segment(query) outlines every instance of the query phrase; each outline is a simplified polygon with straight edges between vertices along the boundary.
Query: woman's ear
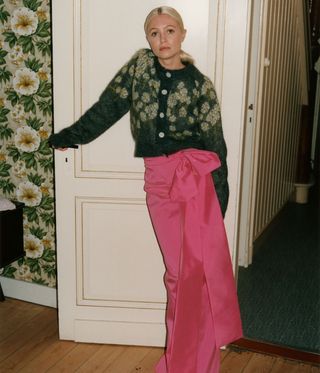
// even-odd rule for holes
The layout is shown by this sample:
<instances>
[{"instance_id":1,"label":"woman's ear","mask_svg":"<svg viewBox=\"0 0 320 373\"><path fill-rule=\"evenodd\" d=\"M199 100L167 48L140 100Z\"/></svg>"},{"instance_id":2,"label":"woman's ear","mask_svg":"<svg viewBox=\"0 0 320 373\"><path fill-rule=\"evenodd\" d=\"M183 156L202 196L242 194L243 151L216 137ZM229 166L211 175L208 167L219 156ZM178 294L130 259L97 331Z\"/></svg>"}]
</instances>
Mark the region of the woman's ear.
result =
<instances>
[{"instance_id":1,"label":"woman's ear","mask_svg":"<svg viewBox=\"0 0 320 373\"><path fill-rule=\"evenodd\" d=\"M184 41L186 36L187 31L188 30L184 29L182 35L182 43Z\"/></svg>"}]
</instances>

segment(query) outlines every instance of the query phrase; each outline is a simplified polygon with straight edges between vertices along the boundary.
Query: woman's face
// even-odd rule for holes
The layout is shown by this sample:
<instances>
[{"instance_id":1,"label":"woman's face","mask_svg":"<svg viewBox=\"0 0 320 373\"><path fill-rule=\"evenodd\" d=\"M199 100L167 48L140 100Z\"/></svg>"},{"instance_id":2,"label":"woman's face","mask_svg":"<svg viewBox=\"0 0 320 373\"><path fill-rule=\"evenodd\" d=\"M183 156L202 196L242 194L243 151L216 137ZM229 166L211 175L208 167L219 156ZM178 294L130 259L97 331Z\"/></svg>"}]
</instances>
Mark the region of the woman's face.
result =
<instances>
[{"instance_id":1,"label":"woman's face","mask_svg":"<svg viewBox=\"0 0 320 373\"><path fill-rule=\"evenodd\" d=\"M179 23L175 19L168 15L164 14L160 14L152 17L148 26L146 37L153 52L158 58L163 65L173 68L179 68L181 65L180 57L181 45L185 37L186 31L181 29Z\"/></svg>"}]
</instances>

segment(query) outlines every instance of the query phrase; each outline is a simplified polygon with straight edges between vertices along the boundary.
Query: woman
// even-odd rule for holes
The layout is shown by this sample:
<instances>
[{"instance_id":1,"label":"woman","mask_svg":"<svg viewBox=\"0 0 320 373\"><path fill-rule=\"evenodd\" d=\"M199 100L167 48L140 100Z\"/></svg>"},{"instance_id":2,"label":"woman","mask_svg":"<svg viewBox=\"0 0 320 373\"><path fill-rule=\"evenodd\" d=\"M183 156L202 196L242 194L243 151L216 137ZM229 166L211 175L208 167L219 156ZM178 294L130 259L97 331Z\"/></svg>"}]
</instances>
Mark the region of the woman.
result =
<instances>
[{"instance_id":1,"label":"woman","mask_svg":"<svg viewBox=\"0 0 320 373\"><path fill-rule=\"evenodd\" d=\"M166 267L165 280L168 298L166 317L167 335L166 351L156 367L156 373L214 373L219 371L219 347L241 337L241 324L232 269L223 221L228 199L226 148L223 137L219 106L213 84L194 66L192 58L180 49L186 34L181 17L174 9L164 6L152 10L146 18L144 29L151 49L140 49L126 65L122 67L94 105L73 125L50 137L50 142L54 148L64 148L92 141L116 122L130 110L131 129L135 142L135 156L145 158L145 188L150 215L160 246Z\"/></svg>"}]
</instances>

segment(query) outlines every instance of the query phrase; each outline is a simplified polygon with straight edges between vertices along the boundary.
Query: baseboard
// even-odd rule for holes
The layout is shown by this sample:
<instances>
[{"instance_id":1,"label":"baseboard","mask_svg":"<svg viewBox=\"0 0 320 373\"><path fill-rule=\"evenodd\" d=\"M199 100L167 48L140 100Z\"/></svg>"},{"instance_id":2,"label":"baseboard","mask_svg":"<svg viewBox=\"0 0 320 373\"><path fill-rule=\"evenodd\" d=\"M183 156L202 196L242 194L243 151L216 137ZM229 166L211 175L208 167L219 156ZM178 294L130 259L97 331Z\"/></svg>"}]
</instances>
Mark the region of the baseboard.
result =
<instances>
[{"instance_id":1,"label":"baseboard","mask_svg":"<svg viewBox=\"0 0 320 373\"><path fill-rule=\"evenodd\" d=\"M3 290L4 296L42 305L50 307L57 308L57 293L56 289L32 283L8 278L0 276L0 282Z\"/></svg>"},{"instance_id":2,"label":"baseboard","mask_svg":"<svg viewBox=\"0 0 320 373\"><path fill-rule=\"evenodd\" d=\"M245 338L243 338L236 341L229 345L229 347L235 347L243 350L247 350L259 353L268 354L278 356L289 359L305 362L311 363L320 364L320 355L316 353L309 352L295 349L269 343L261 342Z\"/></svg>"}]
</instances>

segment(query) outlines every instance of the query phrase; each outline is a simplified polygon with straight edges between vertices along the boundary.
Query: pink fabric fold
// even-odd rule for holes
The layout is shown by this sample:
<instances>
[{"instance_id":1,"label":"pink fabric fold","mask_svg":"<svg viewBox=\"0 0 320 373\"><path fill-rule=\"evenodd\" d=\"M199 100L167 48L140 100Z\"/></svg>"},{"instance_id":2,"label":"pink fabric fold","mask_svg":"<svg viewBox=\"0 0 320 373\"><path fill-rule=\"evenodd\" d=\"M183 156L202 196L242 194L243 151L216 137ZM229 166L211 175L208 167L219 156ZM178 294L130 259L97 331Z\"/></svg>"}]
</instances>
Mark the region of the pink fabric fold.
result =
<instances>
[{"instance_id":1,"label":"pink fabric fold","mask_svg":"<svg viewBox=\"0 0 320 373\"><path fill-rule=\"evenodd\" d=\"M150 214L166 266L165 282L168 295L168 305L166 319L168 336L166 352L157 367L157 373L215 373L219 371L219 347L239 338L243 335L232 267L222 215L212 179L211 172L221 166L220 161L216 153L188 148L168 157L145 158L145 190L147 194L147 202Z\"/></svg>"}]
</instances>

